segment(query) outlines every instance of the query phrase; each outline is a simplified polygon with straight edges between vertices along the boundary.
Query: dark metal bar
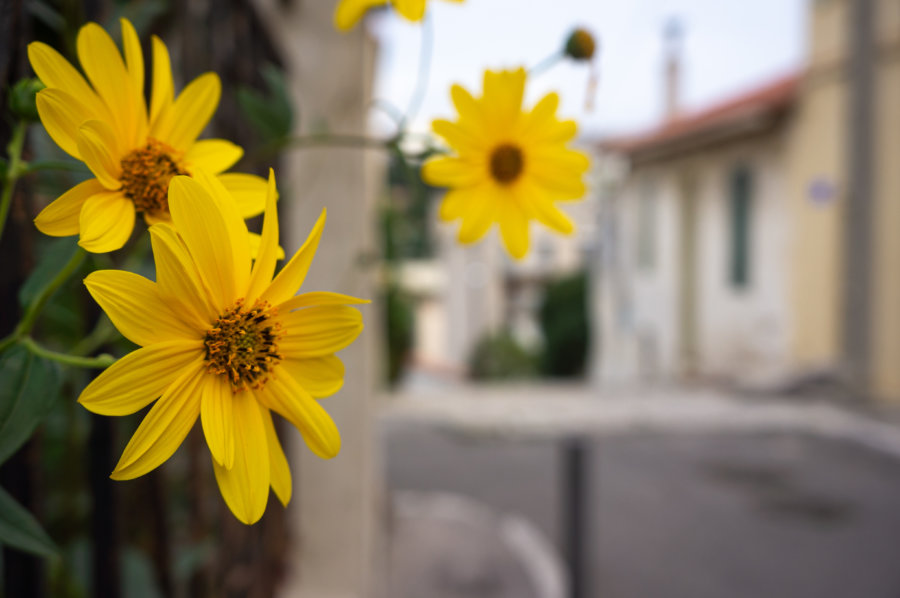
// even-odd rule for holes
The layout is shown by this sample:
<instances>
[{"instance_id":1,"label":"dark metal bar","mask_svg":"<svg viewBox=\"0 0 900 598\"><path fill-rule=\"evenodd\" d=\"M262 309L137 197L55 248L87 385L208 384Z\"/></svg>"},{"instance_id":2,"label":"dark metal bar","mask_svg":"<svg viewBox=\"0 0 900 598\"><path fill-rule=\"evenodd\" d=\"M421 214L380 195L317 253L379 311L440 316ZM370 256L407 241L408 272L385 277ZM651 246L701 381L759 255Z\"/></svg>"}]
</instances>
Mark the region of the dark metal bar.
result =
<instances>
[{"instance_id":1,"label":"dark metal bar","mask_svg":"<svg viewBox=\"0 0 900 598\"><path fill-rule=\"evenodd\" d=\"M562 449L562 474L561 479L562 501L562 521L563 541L569 576L569 598L582 598L586 597L584 572L586 539L589 534L589 522L586 490L587 442L583 437L575 436L563 440Z\"/></svg>"},{"instance_id":2,"label":"dark metal bar","mask_svg":"<svg viewBox=\"0 0 900 598\"><path fill-rule=\"evenodd\" d=\"M93 597L98 598L117 598L121 595L120 556L116 493L113 481L108 478L114 467L113 454L114 434L113 423L109 417L92 416L89 438L89 452L90 458L88 470L90 492L93 498L93 511L91 521L91 534L93 546Z\"/></svg>"}]
</instances>

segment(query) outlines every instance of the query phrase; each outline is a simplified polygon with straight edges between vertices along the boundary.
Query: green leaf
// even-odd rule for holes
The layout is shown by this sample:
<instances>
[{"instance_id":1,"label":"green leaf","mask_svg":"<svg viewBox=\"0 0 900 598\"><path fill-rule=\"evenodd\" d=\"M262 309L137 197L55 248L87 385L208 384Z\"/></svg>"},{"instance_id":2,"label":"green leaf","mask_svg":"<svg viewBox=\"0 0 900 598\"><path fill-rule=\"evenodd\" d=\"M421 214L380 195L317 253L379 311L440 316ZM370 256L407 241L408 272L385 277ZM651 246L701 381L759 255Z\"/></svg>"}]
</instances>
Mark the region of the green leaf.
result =
<instances>
[{"instance_id":1,"label":"green leaf","mask_svg":"<svg viewBox=\"0 0 900 598\"><path fill-rule=\"evenodd\" d=\"M16 501L4 490L0 487L0 544L14 548L40 556L49 557L57 557L57 548L38 522L25 508Z\"/></svg>"},{"instance_id":2,"label":"green leaf","mask_svg":"<svg viewBox=\"0 0 900 598\"><path fill-rule=\"evenodd\" d=\"M67 237L51 241L43 252L37 265L19 292L19 302L23 308L27 307L47 284L51 281L70 260L78 248L75 237Z\"/></svg>"},{"instance_id":3,"label":"green leaf","mask_svg":"<svg viewBox=\"0 0 900 598\"><path fill-rule=\"evenodd\" d=\"M37 426L54 406L59 395L61 380L58 368L53 362L35 356L21 345L12 348L0 356L0 463L4 462L30 437Z\"/></svg>"}]
</instances>

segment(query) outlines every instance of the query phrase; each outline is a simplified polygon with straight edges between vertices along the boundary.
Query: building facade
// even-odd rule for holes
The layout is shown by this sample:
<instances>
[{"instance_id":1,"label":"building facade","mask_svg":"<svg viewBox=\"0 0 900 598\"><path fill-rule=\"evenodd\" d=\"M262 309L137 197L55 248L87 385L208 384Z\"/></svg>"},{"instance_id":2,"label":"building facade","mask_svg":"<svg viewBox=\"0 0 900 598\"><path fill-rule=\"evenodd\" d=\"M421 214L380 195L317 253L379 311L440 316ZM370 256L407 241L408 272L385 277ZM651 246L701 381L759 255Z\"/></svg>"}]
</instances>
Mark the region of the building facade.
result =
<instances>
[{"instance_id":1,"label":"building facade","mask_svg":"<svg viewBox=\"0 0 900 598\"><path fill-rule=\"evenodd\" d=\"M895 164L900 151L900 4L889 0L818 0L810 4L808 62L799 74L782 77L699 112L686 115L669 107L667 120L651 132L602 142L602 153L624 159L626 170L603 196L602 257L598 264L596 313L603 334L595 365L601 383L702 378L754 383L796 380L812 372L826 372L851 390L851 396L900 401L900 237L894 230L900 219L900 171ZM678 86L666 81L667 96L671 99Z\"/></svg>"}]
</instances>

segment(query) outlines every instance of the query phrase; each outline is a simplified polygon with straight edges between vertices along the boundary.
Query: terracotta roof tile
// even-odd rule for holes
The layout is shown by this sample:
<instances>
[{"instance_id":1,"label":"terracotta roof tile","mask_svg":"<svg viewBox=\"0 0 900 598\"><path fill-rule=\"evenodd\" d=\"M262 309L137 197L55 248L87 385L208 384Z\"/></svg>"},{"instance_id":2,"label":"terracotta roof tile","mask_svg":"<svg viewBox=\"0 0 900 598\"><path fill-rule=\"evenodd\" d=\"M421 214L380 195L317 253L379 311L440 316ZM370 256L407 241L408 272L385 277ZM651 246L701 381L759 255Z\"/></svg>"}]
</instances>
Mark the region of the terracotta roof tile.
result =
<instances>
[{"instance_id":1,"label":"terracotta roof tile","mask_svg":"<svg viewBox=\"0 0 900 598\"><path fill-rule=\"evenodd\" d=\"M775 114L789 107L795 99L801 76L798 72L778 78L761 86L703 109L678 116L663 123L659 126L643 133L612 138L603 141L599 144L603 149L622 152L628 154L657 147L726 126L749 116L757 115Z\"/></svg>"}]
</instances>

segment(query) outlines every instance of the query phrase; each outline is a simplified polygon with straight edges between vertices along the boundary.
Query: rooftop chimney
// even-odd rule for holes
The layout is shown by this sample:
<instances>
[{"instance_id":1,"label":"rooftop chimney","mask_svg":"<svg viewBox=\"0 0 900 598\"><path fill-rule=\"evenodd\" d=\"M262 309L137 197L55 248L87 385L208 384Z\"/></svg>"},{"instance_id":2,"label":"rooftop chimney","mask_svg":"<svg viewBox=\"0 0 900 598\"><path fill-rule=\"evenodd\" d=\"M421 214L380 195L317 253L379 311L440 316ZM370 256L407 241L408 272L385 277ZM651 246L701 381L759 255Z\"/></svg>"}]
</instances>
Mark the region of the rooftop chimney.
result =
<instances>
[{"instance_id":1,"label":"rooftop chimney","mask_svg":"<svg viewBox=\"0 0 900 598\"><path fill-rule=\"evenodd\" d=\"M664 29L664 43L666 56L665 77L665 95L664 99L665 115L665 120L672 120L677 117L680 110L681 62L681 45L683 32L681 22L675 17L668 19Z\"/></svg>"}]
</instances>

